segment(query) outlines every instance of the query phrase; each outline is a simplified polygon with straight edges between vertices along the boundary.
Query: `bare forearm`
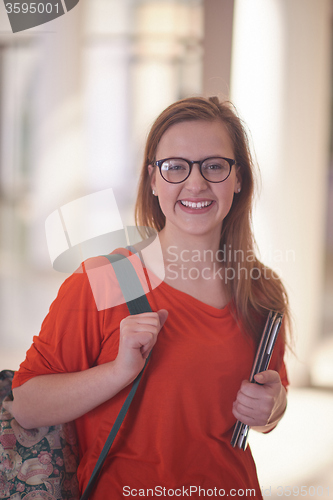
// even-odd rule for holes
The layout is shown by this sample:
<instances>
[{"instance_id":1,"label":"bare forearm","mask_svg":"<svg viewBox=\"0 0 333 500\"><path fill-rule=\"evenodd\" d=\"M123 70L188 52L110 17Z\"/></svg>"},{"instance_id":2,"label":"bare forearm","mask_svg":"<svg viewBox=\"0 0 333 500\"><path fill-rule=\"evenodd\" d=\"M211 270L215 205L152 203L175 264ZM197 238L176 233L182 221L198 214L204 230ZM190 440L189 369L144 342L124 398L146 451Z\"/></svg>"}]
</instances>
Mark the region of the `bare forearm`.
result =
<instances>
[{"instance_id":1,"label":"bare forearm","mask_svg":"<svg viewBox=\"0 0 333 500\"><path fill-rule=\"evenodd\" d=\"M10 410L21 425L26 428L31 428L57 424L71 421L79 417L108 400L129 384L131 380L118 373L114 362L110 362L81 372L72 373L44 375L33 378L21 386L13 390L14 400L11 406Z\"/></svg>"}]
</instances>

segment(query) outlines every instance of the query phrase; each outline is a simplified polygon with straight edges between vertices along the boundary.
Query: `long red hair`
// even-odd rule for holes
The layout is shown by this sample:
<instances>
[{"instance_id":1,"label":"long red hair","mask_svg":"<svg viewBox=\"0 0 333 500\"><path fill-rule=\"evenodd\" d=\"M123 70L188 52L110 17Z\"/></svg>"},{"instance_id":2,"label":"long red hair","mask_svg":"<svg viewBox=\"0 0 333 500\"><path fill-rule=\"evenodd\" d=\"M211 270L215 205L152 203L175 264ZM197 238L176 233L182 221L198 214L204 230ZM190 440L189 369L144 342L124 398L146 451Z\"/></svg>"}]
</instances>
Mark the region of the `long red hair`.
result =
<instances>
[{"instance_id":1,"label":"long red hair","mask_svg":"<svg viewBox=\"0 0 333 500\"><path fill-rule=\"evenodd\" d=\"M255 166L251 156L248 138L245 128L233 105L227 101L221 103L217 97L204 98L200 97L193 97L180 100L171 105L160 114L154 123L147 138L135 210L136 226L152 228L158 231L162 230L165 224L165 217L160 208L157 197L152 194L148 167L155 159L157 147L162 136L169 127L182 121L203 120L210 121L219 120L225 125L232 141L236 164L240 171L242 182L241 192L235 195L231 209L223 222L220 244L220 249L224 251L224 269L234 270L234 277L226 282L227 292L233 305L233 312L246 332L257 340L270 309L283 312L285 316L284 326L290 323L288 299L285 289L281 281L273 271L265 266L257 259L251 221L254 192L254 176ZM285 327L281 333L285 340Z\"/></svg>"}]
</instances>

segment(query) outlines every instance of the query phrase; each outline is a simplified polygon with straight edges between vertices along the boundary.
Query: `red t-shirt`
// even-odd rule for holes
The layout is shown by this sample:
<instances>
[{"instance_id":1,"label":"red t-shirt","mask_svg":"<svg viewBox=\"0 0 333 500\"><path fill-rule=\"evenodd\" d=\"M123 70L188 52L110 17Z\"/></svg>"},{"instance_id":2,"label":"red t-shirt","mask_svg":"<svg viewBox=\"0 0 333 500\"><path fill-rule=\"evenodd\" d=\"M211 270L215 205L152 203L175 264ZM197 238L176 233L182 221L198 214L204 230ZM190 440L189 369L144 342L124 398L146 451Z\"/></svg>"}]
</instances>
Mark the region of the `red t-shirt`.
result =
<instances>
[{"instance_id":1,"label":"red t-shirt","mask_svg":"<svg viewBox=\"0 0 333 500\"><path fill-rule=\"evenodd\" d=\"M209 306L163 282L147 295L152 310L166 309L170 313L159 335L150 360L132 404L107 458L91 500L122 499L128 496L190 496L195 499L204 496L222 496L224 490L226 496L249 496L262 499L253 458L249 447L244 451L232 448L230 442L235 419L232 413L232 404L243 380L249 377L255 353L254 343L242 334L227 305L223 310ZM110 265L104 267L105 295L110 295L110 283L116 306L103 308L96 306L96 296L92 291L91 281L84 266L64 282L43 323L40 334L36 337L13 381L13 388L21 385L32 377L44 374L81 371L115 359L118 350L120 321L129 314L126 304L121 304L121 294ZM85 488L100 452L117 415L129 391L128 387L108 401L76 420L81 456L78 474L81 492ZM285 387L288 383L283 358L283 344L278 341L269 367L278 371ZM255 489L256 494L244 493L248 489Z\"/></svg>"}]
</instances>

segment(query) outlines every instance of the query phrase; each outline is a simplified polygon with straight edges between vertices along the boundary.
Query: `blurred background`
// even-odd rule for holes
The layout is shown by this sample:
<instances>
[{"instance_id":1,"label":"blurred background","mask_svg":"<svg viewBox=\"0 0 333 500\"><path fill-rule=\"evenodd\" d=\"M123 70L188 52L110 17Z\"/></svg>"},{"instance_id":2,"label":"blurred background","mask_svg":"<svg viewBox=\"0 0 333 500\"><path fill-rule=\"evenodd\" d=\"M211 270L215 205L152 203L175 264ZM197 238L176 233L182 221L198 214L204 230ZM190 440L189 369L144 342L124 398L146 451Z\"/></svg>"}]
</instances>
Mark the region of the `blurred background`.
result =
<instances>
[{"instance_id":1,"label":"blurred background","mask_svg":"<svg viewBox=\"0 0 333 500\"><path fill-rule=\"evenodd\" d=\"M333 0L81 0L74 9L54 21L13 35L2 1L0 5L0 369L17 369L66 275L52 270L45 237L45 220L55 209L82 196L109 188L113 189L124 224L133 225L133 209L145 138L154 119L166 106L180 98L196 95L215 95L233 102L248 128L261 175L254 217L254 228L262 260L280 273L289 292L294 324L295 354L289 354L287 361L291 383L288 412L274 433L264 436L252 432L250 440L265 498L288 496L301 496L301 486L306 486L307 497L325 498L333 494L333 437L331 429L333 413L333 177L332 116Z\"/></svg>"}]
</instances>

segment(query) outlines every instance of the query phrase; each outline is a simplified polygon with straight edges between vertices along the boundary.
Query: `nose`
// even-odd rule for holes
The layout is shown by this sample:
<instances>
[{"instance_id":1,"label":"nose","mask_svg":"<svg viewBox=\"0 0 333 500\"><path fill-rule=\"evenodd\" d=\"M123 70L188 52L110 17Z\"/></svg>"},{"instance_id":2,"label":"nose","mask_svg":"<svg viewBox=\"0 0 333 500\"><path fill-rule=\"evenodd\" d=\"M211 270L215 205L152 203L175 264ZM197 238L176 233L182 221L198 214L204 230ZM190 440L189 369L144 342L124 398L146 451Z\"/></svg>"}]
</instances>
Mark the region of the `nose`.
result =
<instances>
[{"instance_id":1,"label":"nose","mask_svg":"<svg viewBox=\"0 0 333 500\"><path fill-rule=\"evenodd\" d=\"M186 179L185 184L187 189L194 192L199 192L207 188L208 183L201 174L199 165L198 163L194 163L190 174L188 178Z\"/></svg>"}]
</instances>

